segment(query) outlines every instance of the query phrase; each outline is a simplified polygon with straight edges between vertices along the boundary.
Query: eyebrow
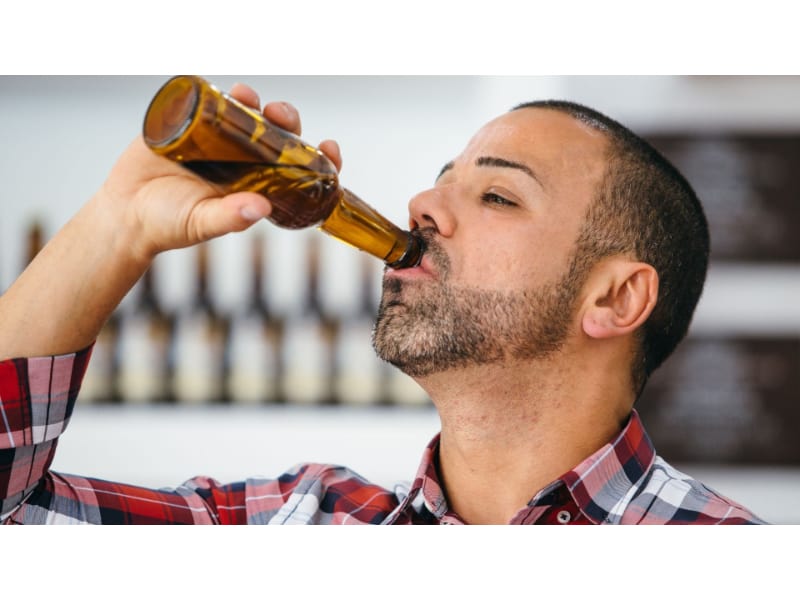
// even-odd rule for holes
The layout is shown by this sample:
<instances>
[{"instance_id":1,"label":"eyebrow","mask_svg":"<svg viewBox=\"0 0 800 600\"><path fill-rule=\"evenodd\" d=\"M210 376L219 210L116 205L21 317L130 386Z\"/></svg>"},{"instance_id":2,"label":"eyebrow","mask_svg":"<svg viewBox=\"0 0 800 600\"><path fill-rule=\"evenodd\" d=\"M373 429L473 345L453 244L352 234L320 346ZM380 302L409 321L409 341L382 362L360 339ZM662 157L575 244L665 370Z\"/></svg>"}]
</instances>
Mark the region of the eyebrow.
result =
<instances>
[{"instance_id":1,"label":"eyebrow","mask_svg":"<svg viewBox=\"0 0 800 600\"><path fill-rule=\"evenodd\" d=\"M454 165L454 161L450 161L443 166L439 173L436 177L436 181L441 178L444 173L452 169Z\"/></svg>"},{"instance_id":2,"label":"eyebrow","mask_svg":"<svg viewBox=\"0 0 800 600\"><path fill-rule=\"evenodd\" d=\"M543 187L544 187L541 181L530 167L524 164L502 158L490 156L482 156L475 160L475 166L483 166L509 168L519 170L523 172L532 178ZM438 180L446 172L454 167L454 162L452 160L443 166L436 178Z\"/></svg>"}]
</instances>

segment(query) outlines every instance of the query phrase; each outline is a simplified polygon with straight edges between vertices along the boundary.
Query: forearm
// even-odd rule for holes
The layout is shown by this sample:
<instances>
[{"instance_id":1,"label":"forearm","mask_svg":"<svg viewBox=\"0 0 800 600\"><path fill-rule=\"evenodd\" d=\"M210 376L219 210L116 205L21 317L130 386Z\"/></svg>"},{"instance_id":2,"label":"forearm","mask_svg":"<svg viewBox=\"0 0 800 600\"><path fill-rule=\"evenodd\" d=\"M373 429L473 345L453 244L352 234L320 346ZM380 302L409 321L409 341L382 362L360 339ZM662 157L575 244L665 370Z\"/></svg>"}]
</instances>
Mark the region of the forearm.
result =
<instances>
[{"instance_id":1,"label":"forearm","mask_svg":"<svg viewBox=\"0 0 800 600\"><path fill-rule=\"evenodd\" d=\"M120 224L109 206L99 195L88 203L54 236L12 286L0 298L0 359L65 354L84 348L93 342L105 322L125 295L149 266L149 259L134 252L135 242Z\"/></svg>"}]
</instances>

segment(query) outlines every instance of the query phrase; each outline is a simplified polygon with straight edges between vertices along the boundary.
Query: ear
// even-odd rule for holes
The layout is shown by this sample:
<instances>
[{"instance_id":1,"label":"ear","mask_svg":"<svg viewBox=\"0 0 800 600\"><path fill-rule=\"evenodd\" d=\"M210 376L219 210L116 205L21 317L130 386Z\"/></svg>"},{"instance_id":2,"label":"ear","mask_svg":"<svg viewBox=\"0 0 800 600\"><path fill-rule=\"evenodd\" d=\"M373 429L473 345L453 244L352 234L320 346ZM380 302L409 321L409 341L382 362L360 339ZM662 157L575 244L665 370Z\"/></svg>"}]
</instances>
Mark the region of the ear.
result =
<instances>
[{"instance_id":1,"label":"ear","mask_svg":"<svg viewBox=\"0 0 800 600\"><path fill-rule=\"evenodd\" d=\"M658 293L658 274L650 264L613 258L611 261L602 263L601 267L587 282L587 296L582 317L582 329L589 336L596 339L603 339L626 335L641 326L647 319L655 306Z\"/></svg>"}]
</instances>

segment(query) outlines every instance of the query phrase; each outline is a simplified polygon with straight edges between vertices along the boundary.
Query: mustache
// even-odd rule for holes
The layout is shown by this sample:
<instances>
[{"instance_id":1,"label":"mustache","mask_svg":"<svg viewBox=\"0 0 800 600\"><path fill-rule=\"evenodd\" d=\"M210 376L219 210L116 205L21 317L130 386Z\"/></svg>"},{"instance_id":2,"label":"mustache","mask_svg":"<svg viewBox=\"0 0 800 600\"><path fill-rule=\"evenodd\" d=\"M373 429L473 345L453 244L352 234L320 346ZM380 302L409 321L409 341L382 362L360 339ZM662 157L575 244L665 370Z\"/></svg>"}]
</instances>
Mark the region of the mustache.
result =
<instances>
[{"instance_id":1,"label":"mustache","mask_svg":"<svg viewBox=\"0 0 800 600\"><path fill-rule=\"evenodd\" d=\"M416 238L422 243L424 250L424 254L439 276L440 280L445 280L450 270L450 259L437 240L437 233L435 227L427 227L423 228L417 228L409 233Z\"/></svg>"}]
</instances>

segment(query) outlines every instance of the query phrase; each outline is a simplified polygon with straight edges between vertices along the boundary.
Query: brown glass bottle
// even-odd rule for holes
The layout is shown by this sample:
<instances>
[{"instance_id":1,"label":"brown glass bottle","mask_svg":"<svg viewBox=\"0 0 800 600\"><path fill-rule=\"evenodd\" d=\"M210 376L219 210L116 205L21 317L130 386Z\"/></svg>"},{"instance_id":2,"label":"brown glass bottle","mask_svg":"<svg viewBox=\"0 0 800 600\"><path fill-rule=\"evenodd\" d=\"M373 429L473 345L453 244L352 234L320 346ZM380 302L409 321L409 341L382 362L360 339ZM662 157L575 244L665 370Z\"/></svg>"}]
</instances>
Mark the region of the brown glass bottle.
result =
<instances>
[{"instance_id":1,"label":"brown glass bottle","mask_svg":"<svg viewBox=\"0 0 800 600\"><path fill-rule=\"evenodd\" d=\"M282 329L281 319L271 307L265 288L265 237L259 229L251 232L250 263L250 283L249 296L240 308L231 315L226 357L226 384L228 397L232 403L245 404L277 403L279 388L279 353Z\"/></svg>"},{"instance_id":2,"label":"brown glass bottle","mask_svg":"<svg viewBox=\"0 0 800 600\"><path fill-rule=\"evenodd\" d=\"M223 316L217 306L211 290L211 250L210 241L194 247L195 258L194 293L188 304L178 311L172 343L173 370L172 377L172 392L175 402L185 404L205 404L220 403L224 401L224 352L228 329L227 319Z\"/></svg>"},{"instance_id":3,"label":"brown glass bottle","mask_svg":"<svg viewBox=\"0 0 800 600\"><path fill-rule=\"evenodd\" d=\"M23 269L31 264L45 244L45 236L43 224L39 219L33 219L29 224L27 231L26 248L23 263Z\"/></svg>"},{"instance_id":4,"label":"brown glass bottle","mask_svg":"<svg viewBox=\"0 0 800 600\"><path fill-rule=\"evenodd\" d=\"M172 316L166 312L161 301L156 274L158 262L151 264L137 285L138 297L131 310L122 312L119 328L119 336L117 341L116 392L119 401L126 404L163 403L171 401L169 390L169 346L174 329L174 322Z\"/></svg>"},{"instance_id":5,"label":"brown glass bottle","mask_svg":"<svg viewBox=\"0 0 800 600\"><path fill-rule=\"evenodd\" d=\"M315 236L308 236L306 250L305 283L302 302L295 305L287 315L284 324L281 353L282 371L281 393L286 404L329 404L333 403L332 374L333 364L332 347L335 325L324 305L320 276L321 240Z\"/></svg>"},{"instance_id":6,"label":"brown glass bottle","mask_svg":"<svg viewBox=\"0 0 800 600\"><path fill-rule=\"evenodd\" d=\"M382 403L384 388L383 382L384 364L377 356L371 343L371 339L377 313L377 299L380 293L377 276L379 265L365 256L361 254L360 283L361 291L359 303L342 313L336 333L334 358L335 357L334 387L336 396L340 404L361 405L374 405Z\"/></svg>"},{"instance_id":7,"label":"brown glass bottle","mask_svg":"<svg viewBox=\"0 0 800 600\"><path fill-rule=\"evenodd\" d=\"M348 190L340 186L335 167L325 155L296 136L271 124L258 112L245 106L197 76L177 76L166 82L152 100L145 116L143 131L145 141L153 151L181 164L213 184L222 192L253 191L261 193L271 201L273 209L268 218L278 226L293 229L315 226L338 239L375 256L394 269L418 265L423 249L419 239L397 227Z\"/></svg>"}]
</instances>

